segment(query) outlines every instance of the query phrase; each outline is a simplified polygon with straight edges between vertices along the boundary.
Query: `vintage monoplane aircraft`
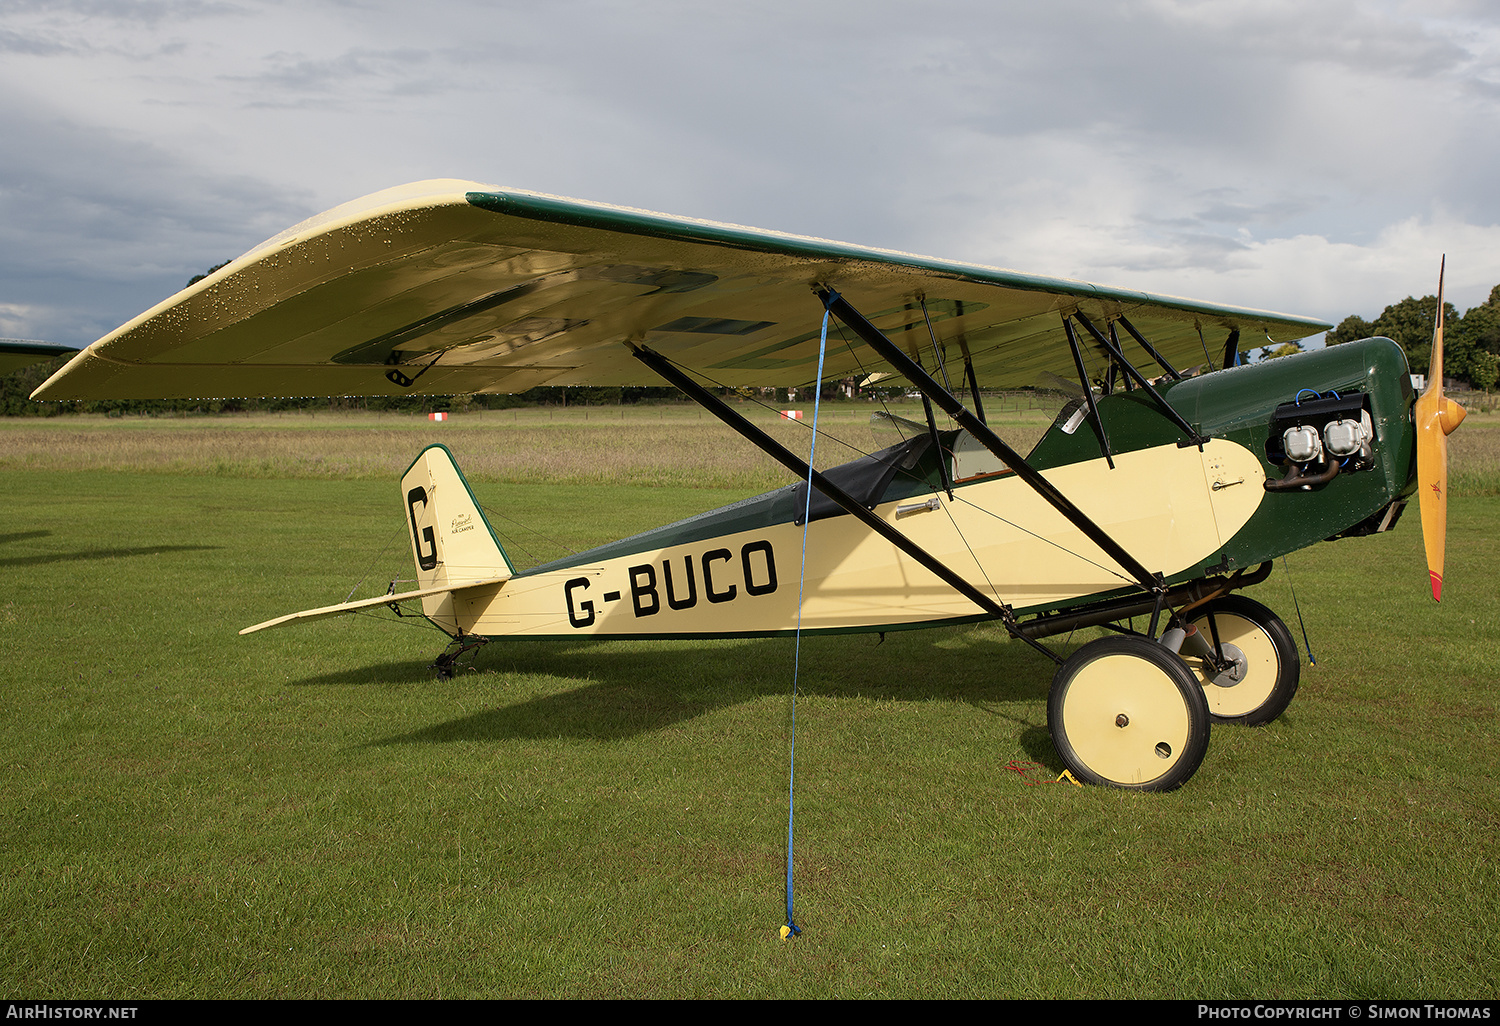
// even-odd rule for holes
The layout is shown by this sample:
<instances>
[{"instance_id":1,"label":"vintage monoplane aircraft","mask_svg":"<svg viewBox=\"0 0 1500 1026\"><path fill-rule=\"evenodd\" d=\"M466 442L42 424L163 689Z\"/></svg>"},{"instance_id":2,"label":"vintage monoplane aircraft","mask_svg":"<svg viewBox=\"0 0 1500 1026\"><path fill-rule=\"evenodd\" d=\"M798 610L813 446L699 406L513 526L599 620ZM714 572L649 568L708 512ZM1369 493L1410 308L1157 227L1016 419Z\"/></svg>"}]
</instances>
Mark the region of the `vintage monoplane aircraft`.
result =
<instances>
[{"instance_id":1,"label":"vintage monoplane aircraft","mask_svg":"<svg viewBox=\"0 0 1500 1026\"><path fill-rule=\"evenodd\" d=\"M1049 725L1062 762L1083 781L1164 791L1186 782L1205 756L1212 720L1264 724L1284 710L1299 684L1299 657L1287 627L1265 606L1233 593L1266 578L1273 558L1321 540L1389 530L1419 481L1435 598L1441 583L1445 441L1463 411L1442 396L1440 326L1429 390L1415 406L1405 356L1393 341L1375 338L1253 365L1239 365L1240 339L1282 343L1329 327L1321 322L469 183L436 180L374 194L294 226L95 343L35 392L35 399L512 393L540 385L673 385L790 469L801 483L526 571L512 566L447 448L426 448L399 485L419 578L416 590L286 615L241 633L412 600L454 641L440 666L460 647L507 637L683 638L893 630L992 619L1058 663L1048 702ZM855 375L872 382L900 375L958 426L939 431L929 405L927 430L857 461L818 473L713 393L722 387L809 386ZM986 425L980 389L1024 386L1062 372L1080 382L1079 395L1024 458ZM1041 640L1093 624L1116 629L1064 657ZM1209 373L1183 375L1186 363L1207 363Z\"/></svg>"}]
</instances>

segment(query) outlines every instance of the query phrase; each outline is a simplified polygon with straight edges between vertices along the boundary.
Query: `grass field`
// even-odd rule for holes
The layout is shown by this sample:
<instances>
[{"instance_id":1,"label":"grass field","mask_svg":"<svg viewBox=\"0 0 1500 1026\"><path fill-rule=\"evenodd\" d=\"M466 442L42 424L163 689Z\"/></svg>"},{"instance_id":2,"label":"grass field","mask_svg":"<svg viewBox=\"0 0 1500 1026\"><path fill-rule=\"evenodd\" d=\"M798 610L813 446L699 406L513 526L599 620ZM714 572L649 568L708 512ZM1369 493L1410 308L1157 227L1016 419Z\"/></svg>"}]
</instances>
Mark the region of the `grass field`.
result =
<instances>
[{"instance_id":1,"label":"grass field","mask_svg":"<svg viewBox=\"0 0 1500 1026\"><path fill-rule=\"evenodd\" d=\"M577 549L785 483L785 475L691 410L597 410L472 414L441 425L399 417L0 421L0 558L9 586L0 602L3 765L0 978L8 995L29 997L829 997L1492 998L1500 987L1497 815L1500 426L1474 416L1457 435L1445 602L1430 602L1415 514L1388 535L1314 546L1252 592L1297 628L1292 582L1316 657L1289 712L1265 729L1218 728L1199 774L1180 792L1143 795L1034 782L1057 775L1044 709L1051 665L989 625L804 641L796 716L795 899L801 937L783 944L791 642L492 643L469 671L441 683L426 668L446 639L412 620L337 619L241 639L238 628L412 575L395 479L425 442L451 445L485 505L547 534L547 544ZM853 405L834 410L834 428L864 449L894 441ZM1017 411L1003 433L1039 432L1042 415Z\"/></svg>"}]
</instances>

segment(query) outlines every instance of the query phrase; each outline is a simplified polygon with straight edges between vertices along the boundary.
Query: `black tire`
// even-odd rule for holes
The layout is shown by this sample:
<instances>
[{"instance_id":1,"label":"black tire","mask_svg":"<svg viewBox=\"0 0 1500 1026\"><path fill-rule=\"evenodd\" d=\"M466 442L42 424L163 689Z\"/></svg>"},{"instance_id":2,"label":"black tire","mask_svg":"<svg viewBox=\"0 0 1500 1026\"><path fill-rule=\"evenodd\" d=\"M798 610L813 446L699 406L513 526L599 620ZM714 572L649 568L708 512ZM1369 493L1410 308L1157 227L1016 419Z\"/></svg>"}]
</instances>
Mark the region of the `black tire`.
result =
<instances>
[{"instance_id":1,"label":"black tire","mask_svg":"<svg viewBox=\"0 0 1500 1026\"><path fill-rule=\"evenodd\" d=\"M1285 624L1267 607L1243 595L1228 595L1189 613L1189 620L1212 646L1215 628L1227 655L1236 660L1237 667L1217 676L1206 660L1186 656L1185 661L1204 689L1213 721L1255 726L1272 722L1285 710L1296 693L1300 678L1300 659L1294 639Z\"/></svg>"},{"instance_id":2,"label":"black tire","mask_svg":"<svg viewBox=\"0 0 1500 1026\"><path fill-rule=\"evenodd\" d=\"M1095 640L1079 649L1056 672L1049 695L1048 720L1053 742L1064 764L1080 782L1149 792L1174 790L1193 776L1206 753L1210 737L1210 717L1202 687L1182 659L1156 642L1140 636L1118 635Z\"/></svg>"}]
</instances>

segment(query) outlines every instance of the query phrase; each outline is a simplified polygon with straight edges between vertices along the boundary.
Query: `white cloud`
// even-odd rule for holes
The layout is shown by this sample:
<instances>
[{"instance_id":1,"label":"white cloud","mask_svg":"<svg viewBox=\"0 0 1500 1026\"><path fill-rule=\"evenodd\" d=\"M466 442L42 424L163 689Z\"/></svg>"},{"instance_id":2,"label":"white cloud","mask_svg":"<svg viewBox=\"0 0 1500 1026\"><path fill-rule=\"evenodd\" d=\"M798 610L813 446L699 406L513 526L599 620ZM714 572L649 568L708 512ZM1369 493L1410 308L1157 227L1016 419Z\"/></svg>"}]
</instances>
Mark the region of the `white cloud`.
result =
<instances>
[{"instance_id":1,"label":"white cloud","mask_svg":"<svg viewBox=\"0 0 1500 1026\"><path fill-rule=\"evenodd\" d=\"M7 303L0 303L0 337L7 338L25 337L25 329L37 320L35 308L23 304Z\"/></svg>"}]
</instances>

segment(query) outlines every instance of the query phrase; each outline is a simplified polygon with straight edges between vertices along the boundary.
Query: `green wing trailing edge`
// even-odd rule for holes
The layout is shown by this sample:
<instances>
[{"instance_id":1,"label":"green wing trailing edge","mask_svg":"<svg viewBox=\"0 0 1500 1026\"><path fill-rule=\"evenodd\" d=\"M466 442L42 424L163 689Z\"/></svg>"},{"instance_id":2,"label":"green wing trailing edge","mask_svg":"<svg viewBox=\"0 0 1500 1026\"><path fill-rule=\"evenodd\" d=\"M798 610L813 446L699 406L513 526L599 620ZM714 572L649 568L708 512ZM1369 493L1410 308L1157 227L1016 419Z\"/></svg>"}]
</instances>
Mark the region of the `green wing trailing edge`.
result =
<instances>
[{"instance_id":1,"label":"green wing trailing edge","mask_svg":"<svg viewBox=\"0 0 1500 1026\"><path fill-rule=\"evenodd\" d=\"M53 344L31 340L7 339L0 339L0 374L8 374L28 366L65 355L76 354L80 351L76 347Z\"/></svg>"}]
</instances>

